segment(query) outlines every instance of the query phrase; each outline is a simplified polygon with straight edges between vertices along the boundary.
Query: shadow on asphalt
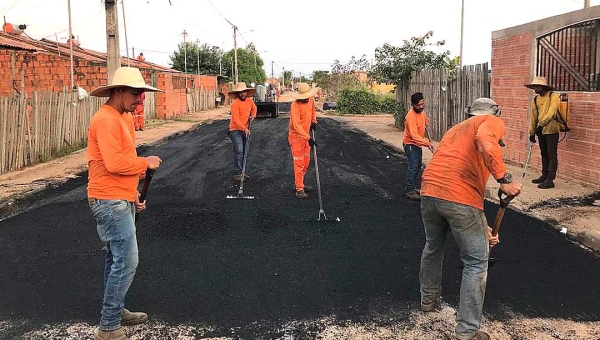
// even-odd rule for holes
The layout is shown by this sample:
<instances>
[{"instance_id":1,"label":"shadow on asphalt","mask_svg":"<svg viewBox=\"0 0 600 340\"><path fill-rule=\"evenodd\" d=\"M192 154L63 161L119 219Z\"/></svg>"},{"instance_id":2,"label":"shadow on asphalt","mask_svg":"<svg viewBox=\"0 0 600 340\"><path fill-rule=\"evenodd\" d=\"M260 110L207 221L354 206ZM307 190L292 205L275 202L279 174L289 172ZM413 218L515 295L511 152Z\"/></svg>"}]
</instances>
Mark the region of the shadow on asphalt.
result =
<instances>
[{"instance_id":1,"label":"shadow on asphalt","mask_svg":"<svg viewBox=\"0 0 600 340\"><path fill-rule=\"evenodd\" d=\"M238 186L232 179L232 147L226 135L227 120L209 124L140 152L158 155L165 161L155 175L147 195L148 209L139 216L138 229L140 265L126 302L129 309L147 311L155 321L213 325L215 336L274 336L284 322L334 316L341 320L368 320L379 314L382 325L394 319L406 319L409 312L418 308L418 271L424 235L418 204L402 197L405 166L403 155L357 131L348 130L334 120L321 118L317 129L318 155L324 207L328 216L341 218L339 222L317 222L319 207L316 192L306 201L294 197L292 163L287 140L287 116L276 119L259 119L254 123L247 169L251 177L243 193L257 197L253 200L232 200L224 197L237 194ZM0 222L0 320L26 321L19 331L24 332L45 323L84 321L96 324L102 297L103 252L86 199L86 177L82 177L18 203L25 212ZM508 210L501 229L501 243L492 251L499 260L489 272L485 311L492 320L503 320L518 315L598 321L600 267L597 256L564 238L566 237L538 220ZM444 300L456 307L459 291L460 273L456 246L448 246L444 271ZM312 163L305 184L316 187ZM497 206L485 204L489 221L494 218Z\"/></svg>"}]
</instances>

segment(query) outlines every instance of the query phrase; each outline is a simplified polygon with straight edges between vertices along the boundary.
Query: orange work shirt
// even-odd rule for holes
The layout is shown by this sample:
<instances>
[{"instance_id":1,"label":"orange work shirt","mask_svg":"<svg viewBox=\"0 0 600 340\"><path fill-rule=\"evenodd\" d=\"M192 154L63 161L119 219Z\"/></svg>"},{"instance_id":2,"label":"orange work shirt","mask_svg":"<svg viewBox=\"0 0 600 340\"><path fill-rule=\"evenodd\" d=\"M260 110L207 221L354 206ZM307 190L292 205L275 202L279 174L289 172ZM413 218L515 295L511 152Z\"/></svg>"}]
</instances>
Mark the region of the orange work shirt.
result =
<instances>
[{"instance_id":1,"label":"orange work shirt","mask_svg":"<svg viewBox=\"0 0 600 340\"><path fill-rule=\"evenodd\" d=\"M244 99L243 101L237 97L231 104L231 116L229 128L230 131L240 130L241 131L246 131L249 126L249 116L256 117L257 108L253 100L249 98Z\"/></svg>"},{"instance_id":2,"label":"orange work shirt","mask_svg":"<svg viewBox=\"0 0 600 340\"><path fill-rule=\"evenodd\" d=\"M404 130L403 143L415 145L421 147L427 147L431 144L425 137L425 127L429 120L426 115L425 110L418 114L412 109L405 115Z\"/></svg>"},{"instance_id":3,"label":"orange work shirt","mask_svg":"<svg viewBox=\"0 0 600 340\"><path fill-rule=\"evenodd\" d=\"M422 177L421 195L434 197L474 207L483 210L484 196L487 181L491 173L496 180L502 178L506 172L506 167L503 161L501 148L499 142L505 131L505 125L501 118L491 115L472 117L448 130L442 139L433 157L427 165Z\"/></svg>"},{"instance_id":4,"label":"orange work shirt","mask_svg":"<svg viewBox=\"0 0 600 340\"><path fill-rule=\"evenodd\" d=\"M290 112L289 133L289 137L297 137L305 140L309 140L310 136L309 132L311 123L316 123L316 110L314 101L311 97L307 103L303 103L297 100L292 102Z\"/></svg>"},{"instance_id":5,"label":"orange work shirt","mask_svg":"<svg viewBox=\"0 0 600 340\"><path fill-rule=\"evenodd\" d=\"M135 135L132 118L130 113L121 114L114 108L108 105L103 105L93 117L90 123L88 134L87 158L89 171L88 180L88 197L100 199L109 199L135 201L137 194L137 188L140 175L147 170L147 159L137 156L135 144Z\"/></svg>"}]
</instances>

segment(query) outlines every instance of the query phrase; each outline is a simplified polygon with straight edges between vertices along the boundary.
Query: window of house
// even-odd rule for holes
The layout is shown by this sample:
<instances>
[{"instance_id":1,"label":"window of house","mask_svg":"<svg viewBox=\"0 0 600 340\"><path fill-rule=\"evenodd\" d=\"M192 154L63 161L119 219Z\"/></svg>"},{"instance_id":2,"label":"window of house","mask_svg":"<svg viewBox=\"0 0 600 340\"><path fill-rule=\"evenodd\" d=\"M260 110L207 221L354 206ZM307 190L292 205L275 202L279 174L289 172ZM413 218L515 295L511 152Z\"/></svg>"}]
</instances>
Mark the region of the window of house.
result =
<instances>
[{"instance_id":1,"label":"window of house","mask_svg":"<svg viewBox=\"0 0 600 340\"><path fill-rule=\"evenodd\" d=\"M600 47L598 43L600 31L600 19L596 19L569 26L537 38L537 74L546 77L550 85L554 86L557 91L600 91Z\"/></svg>"}]
</instances>

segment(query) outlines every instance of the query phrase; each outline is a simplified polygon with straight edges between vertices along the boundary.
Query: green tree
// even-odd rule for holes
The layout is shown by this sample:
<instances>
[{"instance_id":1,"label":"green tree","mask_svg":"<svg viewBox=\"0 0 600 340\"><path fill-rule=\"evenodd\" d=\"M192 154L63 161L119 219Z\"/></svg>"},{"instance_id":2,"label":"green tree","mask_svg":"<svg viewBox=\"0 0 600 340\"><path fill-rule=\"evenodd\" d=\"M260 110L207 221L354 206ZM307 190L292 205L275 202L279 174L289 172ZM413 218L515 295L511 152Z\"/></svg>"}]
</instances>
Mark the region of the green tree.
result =
<instances>
[{"instance_id":1,"label":"green tree","mask_svg":"<svg viewBox=\"0 0 600 340\"><path fill-rule=\"evenodd\" d=\"M405 40L403 46L397 47L385 43L382 47L375 48L375 59L376 63L370 73L371 77L377 81L382 83L395 84L404 88L408 85L412 72L417 70L432 69L447 69L451 70L455 67L449 57L450 52L437 53L426 50L426 46L442 46L446 44L443 40L433 43L428 42L434 34L431 30L421 37L412 37L409 41Z\"/></svg>"},{"instance_id":2,"label":"green tree","mask_svg":"<svg viewBox=\"0 0 600 340\"><path fill-rule=\"evenodd\" d=\"M237 52L238 70L238 82L245 82L248 86L252 83L261 84L266 81L266 74L263 68L264 62L260 55L252 43L244 49L238 48ZM222 59L223 69L223 73L228 76L233 80L236 78L232 70L234 66L234 50L232 49L224 54Z\"/></svg>"},{"instance_id":3,"label":"green tree","mask_svg":"<svg viewBox=\"0 0 600 340\"><path fill-rule=\"evenodd\" d=\"M329 71L320 70L316 70L315 72L314 70L311 76L313 82L317 83L317 86L322 86L324 79L329 76Z\"/></svg>"},{"instance_id":4,"label":"green tree","mask_svg":"<svg viewBox=\"0 0 600 340\"><path fill-rule=\"evenodd\" d=\"M193 43L188 42L178 44L178 50L176 51L170 56L172 68L185 73L187 67L187 72L191 73L210 74L212 75L219 74L219 62L224 52L218 47L205 44L198 46Z\"/></svg>"}]
</instances>

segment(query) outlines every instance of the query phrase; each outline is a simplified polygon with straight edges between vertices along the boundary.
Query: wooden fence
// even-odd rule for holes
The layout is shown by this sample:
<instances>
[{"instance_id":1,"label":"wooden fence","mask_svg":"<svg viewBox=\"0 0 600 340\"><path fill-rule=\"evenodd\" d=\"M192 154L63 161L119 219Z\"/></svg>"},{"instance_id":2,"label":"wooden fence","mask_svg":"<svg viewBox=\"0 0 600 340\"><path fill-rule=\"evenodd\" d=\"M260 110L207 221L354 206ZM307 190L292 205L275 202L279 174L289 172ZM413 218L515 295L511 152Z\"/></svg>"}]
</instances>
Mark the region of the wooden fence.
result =
<instances>
[{"instance_id":1,"label":"wooden fence","mask_svg":"<svg viewBox=\"0 0 600 340\"><path fill-rule=\"evenodd\" d=\"M430 120L430 130L431 138L439 141L445 132L450 128L466 119L465 109L475 99L482 97L489 97L490 93L489 86L488 63L465 66L454 74L446 70L428 70L413 72L409 86L405 89L396 92L398 102L404 103L406 107L410 107L410 95L416 92L422 92L425 99L425 110Z\"/></svg>"},{"instance_id":2,"label":"wooden fence","mask_svg":"<svg viewBox=\"0 0 600 340\"><path fill-rule=\"evenodd\" d=\"M0 97L0 174L21 169L26 166L35 164L80 148L86 143L88 126L91 118L101 105L105 102L106 98L88 97L82 100L78 100L75 94L64 92L57 93L53 92L40 93L34 92L29 96L25 95L21 96Z\"/></svg>"},{"instance_id":3,"label":"wooden fence","mask_svg":"<svg viewBox=\"0 0 600 340\"><path fill-rule=\"evenodd\" d=\"M208 90L201 88L199 89L191 89L187 95L187 109L189 113L198 112L216 108L216 99L218 95L215 89Z\"/></svg>"}]
</instances>

